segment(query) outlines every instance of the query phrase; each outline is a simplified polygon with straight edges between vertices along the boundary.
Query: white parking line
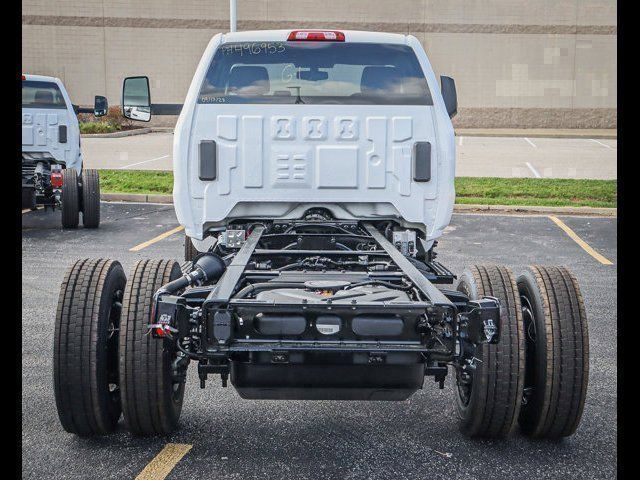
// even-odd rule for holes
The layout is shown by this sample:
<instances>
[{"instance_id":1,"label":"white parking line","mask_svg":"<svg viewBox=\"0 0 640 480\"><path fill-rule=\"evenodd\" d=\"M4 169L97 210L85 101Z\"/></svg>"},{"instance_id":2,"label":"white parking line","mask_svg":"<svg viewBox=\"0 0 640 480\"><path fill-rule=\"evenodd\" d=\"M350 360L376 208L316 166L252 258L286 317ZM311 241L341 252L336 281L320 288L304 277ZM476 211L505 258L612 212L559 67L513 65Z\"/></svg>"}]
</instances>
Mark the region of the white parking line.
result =
<instances>
[{"instance_id":1,"label":"white parking line","mask_svg":"<svg viewBox=\"0 0 640 480\"><path fill-rule=\"evenodd\" d=\"M542 177L538 171L528 162L526 162L526 165L530 170L536 178L542 178Z\"/></svg>"},{"instance_id":2,"label":"white parking line","mask_svg":"<svg viewBox=\"0 0 640 480\"><path fill-rule=\"evenodd\" d=\"M611 146L594 139L590 139L591 141L596 143L609 149L614 149Z\"/></svg>"},{"instance_id":3,"label":"white parking line","mask_svg":"<svg viewBox=\"0 0 640 480\"><path fill-rule=\"evenodd\" d=\"M524 138L524 140L530 144L533 148L537 148L537 147L532 141L527 138Z\"/></svg>"},{"instance_id":4,"label":"white parking line","mask_svg":"<svg viewBox=\"0 0 640 480\"><path fill-rule=\"evenodd\" d=\"M130 167L147 163L154 161L160 160L166 158L170 156L171 155L163 155L165 156L158 157L148 160L131 164L120 167L118 168L121 169L126 169Z\"/></svg>"}]
</instances>

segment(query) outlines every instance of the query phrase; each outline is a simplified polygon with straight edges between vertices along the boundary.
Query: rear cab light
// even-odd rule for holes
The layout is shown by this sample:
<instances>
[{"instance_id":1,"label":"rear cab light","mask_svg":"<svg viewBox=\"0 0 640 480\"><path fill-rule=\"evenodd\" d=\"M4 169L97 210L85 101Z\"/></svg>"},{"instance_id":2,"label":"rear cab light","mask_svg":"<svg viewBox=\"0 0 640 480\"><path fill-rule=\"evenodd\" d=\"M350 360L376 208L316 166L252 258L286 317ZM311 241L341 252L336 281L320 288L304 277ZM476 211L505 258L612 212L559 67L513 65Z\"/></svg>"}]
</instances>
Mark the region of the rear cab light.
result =
<instances>
[{"instance_id":1,"label":"rear cab light","mask_svg":"<svg viewBox=\"0 0 640 480\"><path fill-rule=\"evenodd\" d=\"M345 36L343 32L330 30L294 30L289 35L287 41L328 41L345 42Z\"/></svg>"}]
</instances>

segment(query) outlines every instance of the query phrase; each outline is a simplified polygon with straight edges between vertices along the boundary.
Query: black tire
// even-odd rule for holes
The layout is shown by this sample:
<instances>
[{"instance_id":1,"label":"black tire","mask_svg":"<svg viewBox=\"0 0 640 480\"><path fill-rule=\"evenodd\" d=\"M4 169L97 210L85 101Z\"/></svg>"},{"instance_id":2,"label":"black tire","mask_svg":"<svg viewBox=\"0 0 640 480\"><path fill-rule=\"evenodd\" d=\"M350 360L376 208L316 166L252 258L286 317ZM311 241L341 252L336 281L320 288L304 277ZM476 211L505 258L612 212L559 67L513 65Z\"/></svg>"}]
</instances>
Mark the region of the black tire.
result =
<instances>
[{"instance_id":1,"label":"black tire","mask_svg":"<svg viewBox=\"0 0 640 480\"><path fill-rule=\"evenodd\" d=\"M193 244L190 237L189 238L185 233L184 238L184 257L185 261L193 261L196 256L200 253Z\"/></svg>"},{"instance_id":2,"label":"black tire","mask_svg":"<svg viewBox=\"0 0 640 480\"><path fill-rule=\"evenodd\" d=\"M126 277L120 262L104 259L86 259L77 261L67 272L62 283L56 314L53 368L54 384L54 393L58 414L63 427L67 431L82 436L105 434L114 431L121 414L118 370L118 332L122 302L122 297L126 282Z\"/></svg>"},{"instance_id":3,"label":"black tire","mask_svg":"<svg viewBox=\"0 0 640 480\"><path fill-rule=\"evenodd\" d=\"M82 175L82 202L83 224L85 228L98 228L100 221L100 191L98 171L93 169L84 169Z\"/></svg>"},{"instance_id":4,"label":"black tire","mask_svg":"<svg viewBox=\"0 0 640 480\"><path fill-rule=\"evenodd\" d=\"M61 199L62 201L62 224L63 228L77 228L79 221L79 198L78 179L76 171L74 168L69 168L62 171L63 178L62 193Z\"/></svg>"},{"instance_id":5,"label":"black tire","mask_svg":"<svg viewBox=\"0 0 640 480\"><path fill-rule=\"evenodd\" d=\"M135 266L124 295L121 333L120 338L120 378L122 405L125 422L129 430L135 435L145 435L168 434L177 428L183 400L185 384L172 382L171 364L176 356L170 341L154 338L148 333L153 296L161 286L181 276L180 264L172 260L140 260Z\"/></svg>"},{"instance_id":6,"label":"black tire","mask_svg":"<svg viewBox=\"0 0 640 480\"><path fill-rule=\"evenodd\" d=\"M525 394L519 420L523 434L536 438L555 439L571 435L576 431L582 416L588 384L589 350L587 319L582 295L575 277L566 267L554 266L531 266L516 279L521 297L527 345L526 360Z\"/></svg>"},{"instance_id":7,"label":"black tire","mask_svg":"<svg viewBox=\"0 0 640 480\"><path fill-rule=\"evenodd\" d=\"M500 327L500 338L497 344L480 344L476 350L475 357L479 360L471 376L471 384L456 386L456 404L462 433L472 437L503 438L511 433L517 421L520 410L524 382L525 348L521 307L516 282L511 270L502 266L479 266L475 265L463 271L456 290L463 292L473 299L489 296L498 298L501 304Z\"/></svg>"}]
</instances>

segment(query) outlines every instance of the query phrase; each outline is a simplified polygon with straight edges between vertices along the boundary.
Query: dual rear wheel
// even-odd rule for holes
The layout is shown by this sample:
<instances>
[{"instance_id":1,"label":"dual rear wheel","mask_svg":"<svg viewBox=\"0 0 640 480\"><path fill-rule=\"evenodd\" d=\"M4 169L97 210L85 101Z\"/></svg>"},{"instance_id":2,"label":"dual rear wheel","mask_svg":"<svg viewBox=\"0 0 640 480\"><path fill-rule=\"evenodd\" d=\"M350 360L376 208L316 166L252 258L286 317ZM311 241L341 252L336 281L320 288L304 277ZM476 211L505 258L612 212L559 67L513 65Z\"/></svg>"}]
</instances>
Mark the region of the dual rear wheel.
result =
<instances>
[{"instance_id":1,"label":"dual rear wheel","mask_svg":"<svg viewBox=\"0 0 640 480\"><path fill-rule=\"evenodd\" d=\"M524 434L536 438L556 439L574 434L580 421L585 401L588 379L588 337L587 322L583 299L576 278L566 267L552 266L530 266L516 278L508 267L492 266L472 266L461 275L457 289L473 299L489 296L498 298L501 304L500 339L498 344L480 344L474 353L475 368L469 377L457 372L456 401L461 430L471 437L501 438L510 434L517 423Z\"/></svg>"},{"instance_id":2,"label":"dual rear wheel","mask_svg":"<svg viewBox=\"0 0 640 480\"><path fill-rule=\"evenodd\" d=\"M180 354L170 342L153 338L148 332L154 293L163 285L179 277L181 273L178 262L166 260L141 260L135 266L128 283L119 262L103 259L85 259L77 262L69 269L62 284L56 316L54 355L54 389L59 418L65 430L83 436L109 433L114 430L122 413L129 431L137 435L167 434L177 428L185 390L184 375L175 375L175 368ZM518 422L523 433L536 438L560 438L574 433L582 416L588 380L588 333L584 304L576 279L566 267L531 266L516 278L506 266L472 266L461 275L457 289L475 300L490 295L501 302L499 343L479 345L473 353L474 368L471 375L456 374L456 404L462 432L469 436L498 438L508 436Z\"/></svg>"},{"instance_id":3,"label":"dual rear wheel","mask_svg":"<svg viewBox=\"0 0 640 480\"><path fill-rule=\"evenodd\" d=\"M172 365L178 355L169 342L153 338L147 334L153 296L158 288L181 275L179 263L167 260L144 260L137 262L128 283L121 265L115 261L100 259L86 259L77 261L68 271L62 284L56 317L54 356L54 390L58 414L63 427L66 431L83 436L106 434L114 430L122 413L127 427L135 435L168 434L177 427L184 395L184 380L174 377Z\"/></svg>"}]
</instances>

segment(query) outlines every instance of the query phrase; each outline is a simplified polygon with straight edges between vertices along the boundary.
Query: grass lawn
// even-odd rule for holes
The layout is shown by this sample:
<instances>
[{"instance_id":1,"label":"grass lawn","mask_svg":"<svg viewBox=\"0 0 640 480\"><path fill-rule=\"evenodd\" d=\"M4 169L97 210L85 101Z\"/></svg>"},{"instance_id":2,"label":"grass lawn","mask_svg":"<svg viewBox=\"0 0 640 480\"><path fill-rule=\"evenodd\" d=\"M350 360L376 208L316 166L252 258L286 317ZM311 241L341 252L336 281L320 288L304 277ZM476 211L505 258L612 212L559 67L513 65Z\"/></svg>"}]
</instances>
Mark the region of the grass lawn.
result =
<instances>
[{"instance_id":1,"label":"grass lawn","mask_svg":"<svg viewBox=\"0 0 640 480\"><path fill-rule=\"evenodd\" d=\"M173 187L173 175L170 171L126 170L99 170L100 184L101 193L128 193L151 194L171 194Z\"/></svg>"},{"instance_id":2,"label":"grass lawn","mask_svg":"<svg viewBox=\"0 0 640 480\"><path fill-rule=\"evenodd\" d=\"M617 180L553 179L521 178L465 177L458 177L456 181L456 203L464 204L555 206L577 206L608 207L615 208L617 204Z\"/></svg>"},{"instance_id":3,"label":"grass lawn","mask_svg":"<svg viewBox=\"0 0 640 480\"><path fill-rule=\"evenodd\" d=\"M456 181L456 203L461 204L554 206L617 207L617 182L613 180L547 179L525 178L458 177ZM110 193L171 194L173 186L173 176L171 172L161 171L118 170L100 170L101 192Z\"/></svg>"}]
</instances>

